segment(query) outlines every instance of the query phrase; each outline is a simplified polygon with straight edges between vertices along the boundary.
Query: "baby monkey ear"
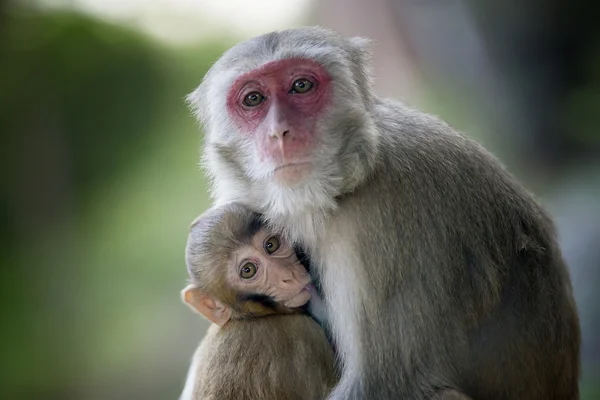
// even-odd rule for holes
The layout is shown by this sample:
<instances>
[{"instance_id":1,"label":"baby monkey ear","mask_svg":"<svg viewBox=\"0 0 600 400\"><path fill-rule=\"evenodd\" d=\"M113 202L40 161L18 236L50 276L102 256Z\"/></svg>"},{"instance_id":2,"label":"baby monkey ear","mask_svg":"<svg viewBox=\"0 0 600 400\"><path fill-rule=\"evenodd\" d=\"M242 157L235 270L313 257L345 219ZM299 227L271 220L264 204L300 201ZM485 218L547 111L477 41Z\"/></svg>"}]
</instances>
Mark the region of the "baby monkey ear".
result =
<instances>
[{"instance_id":1,"label":"baby monkey ear","mask_svg":"<svg viewBox=\"0 0 600 400\"><path fill-rule=\"evenodd\" d=\"M205 318L219 326L224 326L230 319L232 315L232 309L218 300L204 293L198 288L192 285L190 285L181 291L182 300L194 310L204 316Z\"/></svg>"}]
</instances>

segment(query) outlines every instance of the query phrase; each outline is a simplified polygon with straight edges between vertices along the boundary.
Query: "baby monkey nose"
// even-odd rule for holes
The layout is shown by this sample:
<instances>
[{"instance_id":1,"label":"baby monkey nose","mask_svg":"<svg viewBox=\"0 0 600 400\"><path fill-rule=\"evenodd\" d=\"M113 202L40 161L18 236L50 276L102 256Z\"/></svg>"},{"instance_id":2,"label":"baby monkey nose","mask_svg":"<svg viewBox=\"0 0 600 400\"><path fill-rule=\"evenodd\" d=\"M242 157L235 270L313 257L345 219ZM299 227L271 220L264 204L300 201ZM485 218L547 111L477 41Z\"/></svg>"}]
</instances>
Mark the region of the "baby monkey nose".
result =
<instances>
[{"instance_id":1,"label":"baby monkey nose","mask_svg":"<svg viewBox=\"0 0 600 400\"><path fill-rule=\"evenodd\" d=\"M283 273L281 279L283 283L288 284L294 283L298 280L297 279L295 272L293 268L287 268Z\"/></svg>"}]
</instances>

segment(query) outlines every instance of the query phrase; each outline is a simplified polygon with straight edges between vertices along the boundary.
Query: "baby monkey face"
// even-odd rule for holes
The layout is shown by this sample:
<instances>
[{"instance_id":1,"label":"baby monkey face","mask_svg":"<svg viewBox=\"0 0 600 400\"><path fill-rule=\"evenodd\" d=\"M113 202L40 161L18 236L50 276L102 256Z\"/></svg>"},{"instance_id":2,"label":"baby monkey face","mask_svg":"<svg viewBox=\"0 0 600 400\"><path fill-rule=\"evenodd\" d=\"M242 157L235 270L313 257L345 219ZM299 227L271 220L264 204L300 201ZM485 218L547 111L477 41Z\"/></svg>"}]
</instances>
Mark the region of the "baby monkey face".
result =
<instances>
[{"instance_id":1,"label":"baby monkey face","mask_svg":"<svg viewBox=\"0 0 600 400\"><path fill-rule=\"evenodd\" d=\"M242 247L235 251L229 268L228 279L232 286L242 292L254 294L262 294L272 297L276 302L281 303L286 307L293 308L299 307L307 303L311 297L311 277L298 259L293 248L284 237L261 228L252 238L249 244Z\"/></svg>"}]
</instances>

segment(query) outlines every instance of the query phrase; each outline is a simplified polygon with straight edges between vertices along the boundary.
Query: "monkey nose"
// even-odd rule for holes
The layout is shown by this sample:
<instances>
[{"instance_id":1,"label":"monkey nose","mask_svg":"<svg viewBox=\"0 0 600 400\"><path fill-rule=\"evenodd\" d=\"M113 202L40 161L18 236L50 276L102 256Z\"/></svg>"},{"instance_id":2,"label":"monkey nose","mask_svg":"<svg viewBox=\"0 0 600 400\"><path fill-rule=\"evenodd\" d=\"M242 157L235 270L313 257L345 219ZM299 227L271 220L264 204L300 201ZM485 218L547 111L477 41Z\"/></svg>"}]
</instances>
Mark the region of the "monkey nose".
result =
<instances>
[{"instance_id":1,"label":"monkey nose","mask_svg":"<svg viewBox=\"0 0 600 400\"><path fill-rule=\"evenodd\" d=\"M283 284L290 284L295 282L296 280L296 278L293 272L291 271L286 271L282 277L281 279Z\"/></svg>"},{"instance_id":2,"label":"monkey nose","mask_svg":"<svg viewBox=\"0 0 600 400\"><path fill-rule=\"evenodd\" d=\"M289 136L290 131L289 129L287 130L273 130L270 135L272 139L284 140L287 136Z\"/></svg>"}]
</instances>

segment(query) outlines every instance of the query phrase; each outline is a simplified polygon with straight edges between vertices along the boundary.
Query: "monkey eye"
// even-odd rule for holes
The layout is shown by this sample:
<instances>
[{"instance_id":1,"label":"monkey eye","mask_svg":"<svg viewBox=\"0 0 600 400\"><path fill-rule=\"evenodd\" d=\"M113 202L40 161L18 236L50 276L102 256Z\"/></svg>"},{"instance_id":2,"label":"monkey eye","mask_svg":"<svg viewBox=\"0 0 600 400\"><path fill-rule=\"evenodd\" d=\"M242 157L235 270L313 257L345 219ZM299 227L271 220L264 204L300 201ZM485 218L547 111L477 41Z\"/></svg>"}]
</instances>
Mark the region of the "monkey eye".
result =
<instances>
[{"instance_id":1,"label":"monkey eye","mask_svg":"<svg viewBox=\"0 0 600 400\"><path fill-rule=\"evenodd\" d=\"M280 242L278 237L276 236L272 236L266 241L264 246L265 250L268 254L272 254L278 250L280 246Z\"/></svg>"},{"instance_id":2,"label":"monkey eye","mask_svg":"<svg viewBox=\"0 0 600 400\"><path fill-rule=\"evenodd\" d=\"M261 93L257 92L251 92L245 96L244 101L243 99L243 104L249 107L253 107L257 106L264 101L265 98Z\"/></svg>"},{"instance_id":3,"label":"monkey eye","mask_svg":"<svg viewBox=\"0 0 600 400\"><path fill-rule=\"evenodd\" d=\"M297 79L292 85L292 89L291 87L290 93L296 93L300 94L308 92L313 87L313 83L307 79Z\"/></svg>"},{"instance_id":4,"label":"monkey eye","mask_svg":"<svg viewBox=\"0 0 600 400\"><path fill-rule=\"evenodd\" d=\"M249 262L245 264L241 267L240 273L240 277L243 279L250 279L255 275L257 271L257 266L253 263Z\"/></svg>"}]
</instances>

